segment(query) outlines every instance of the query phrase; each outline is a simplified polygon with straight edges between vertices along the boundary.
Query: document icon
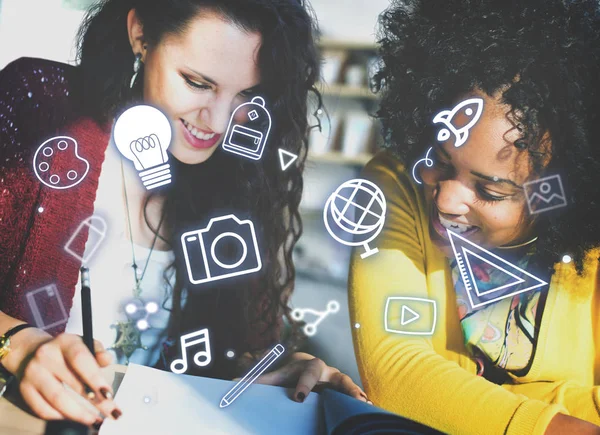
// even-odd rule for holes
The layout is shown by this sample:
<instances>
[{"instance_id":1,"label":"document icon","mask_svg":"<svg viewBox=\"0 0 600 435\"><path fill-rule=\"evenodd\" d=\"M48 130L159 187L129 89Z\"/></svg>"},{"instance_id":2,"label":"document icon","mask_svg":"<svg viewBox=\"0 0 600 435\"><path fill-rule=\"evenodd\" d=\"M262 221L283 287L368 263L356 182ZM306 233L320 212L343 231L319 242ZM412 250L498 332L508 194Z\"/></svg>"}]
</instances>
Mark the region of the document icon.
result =
<instances>
[{"instance_id":1,"label":"document icon","mask_svg":"<svg viewBox=\"0 0 600 435\"><path fill-rule=\"evenodd\" d=\"M385 308L384 326L386 331L400 334L413 335L432 335L435 329L437 312L436 302L430 299L413 297L388 297Z\"/></svg>"},{"instance_id":2,"label":"document icon","mask_svg":"<svg viewBox=\"0 0 600 435\"><path fill-rule=\"evenodd\" d=\"M50 284L32 291L25 295L33 315L35 326L41 329L45 330L67 323L68 316L55 284Z\"/></svg>"},{"instance_id":3,"label":"document icon","mask_svg":"<svg viewBox=\"0 0 600 435\"><path fill-rule=\"evenodd\" d=\"M523 186L529 208L530 214L534 214L543 212L566 206L567 202L561 179L559 175L553 175L525 183Z\"/></svg>"}]
</instances>

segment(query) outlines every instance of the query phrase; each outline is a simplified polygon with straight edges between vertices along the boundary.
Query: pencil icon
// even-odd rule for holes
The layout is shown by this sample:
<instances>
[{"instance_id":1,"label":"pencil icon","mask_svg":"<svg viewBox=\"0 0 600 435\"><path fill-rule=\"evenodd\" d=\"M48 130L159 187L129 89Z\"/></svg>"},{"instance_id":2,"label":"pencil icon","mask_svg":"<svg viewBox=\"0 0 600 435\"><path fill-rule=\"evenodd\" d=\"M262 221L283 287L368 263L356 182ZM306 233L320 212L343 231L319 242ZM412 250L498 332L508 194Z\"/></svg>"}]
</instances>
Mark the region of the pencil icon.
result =
<instances>
[{"instance_id":1,"label":"pencil icon","mask_svg":"<svg viewBox=\"0 0 600 435\"><path fill-rule=\"evenodd\" d=\"M285 349L281 344L277 344L274 348L263 357L241 380L237 382L235 386L223 397L220 403L220 409L228 406L246 389L278 358L284 353Z\"/></svg>"}]
</instances>

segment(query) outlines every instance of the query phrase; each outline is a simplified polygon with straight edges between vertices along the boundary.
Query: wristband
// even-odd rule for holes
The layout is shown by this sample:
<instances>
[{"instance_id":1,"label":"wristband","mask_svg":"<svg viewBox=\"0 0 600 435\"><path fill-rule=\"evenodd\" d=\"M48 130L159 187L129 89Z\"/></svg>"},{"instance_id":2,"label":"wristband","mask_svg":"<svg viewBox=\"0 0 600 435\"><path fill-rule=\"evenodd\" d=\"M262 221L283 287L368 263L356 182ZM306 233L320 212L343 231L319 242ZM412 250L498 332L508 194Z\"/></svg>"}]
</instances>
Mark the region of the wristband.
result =
<instances>
[{"instance_id":1,"label":"wristband","mask_svg":"<svg viewBox=\"0 0 600 435\"><path fill-rule=\"evenodd\" d=\"M0 363L4 357L10 352L10 337L22 330L33 326L26 323L25 324L21 324L14 327L10 329L4 334L0 338Z\"/></svg>"}]
</instances>

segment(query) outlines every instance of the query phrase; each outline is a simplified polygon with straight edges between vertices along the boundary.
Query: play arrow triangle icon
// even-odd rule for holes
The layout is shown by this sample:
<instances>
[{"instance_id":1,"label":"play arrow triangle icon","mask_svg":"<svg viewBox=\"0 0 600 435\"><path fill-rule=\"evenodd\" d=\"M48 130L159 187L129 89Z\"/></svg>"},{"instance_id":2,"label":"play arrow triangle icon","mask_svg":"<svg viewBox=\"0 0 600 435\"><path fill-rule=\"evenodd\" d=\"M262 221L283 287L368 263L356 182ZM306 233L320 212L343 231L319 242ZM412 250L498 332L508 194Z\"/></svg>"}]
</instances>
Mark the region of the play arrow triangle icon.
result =
<instances>
[{"instance_id":1,"label":"play arrow triangle icon","mask_svg":"<svg viewBox=\"0 0 600 435\"><path fill-rule=\"evenodd\" d=\"M282 149L278 149L279 155L279 157L281 166L283 171L285 171L298 157L298 156L292 153Z\"/></svg>"},{"instance_id":2,"label":"play arrow triangle icon","mask_svg":"<svg viewBox=\"0 0 600 435\"><path fill-rule=\"evenodd\" d=\"M470 241L451 230L447 231L461 276L471 305L473 309L481 307L516 295L548 284L534 275ZM474 272L477 264L483 262L492 267L504 277L501 283L492 288L484 289L482 283Z\"/></svg>"},{"instance_id":3,"label":"play arrow triangle icon","mask_svg":"<svg viewBox=\"0 0 600 435\"><path fill-rule=\"evenodd\" d=\"M419 314L407 306L406 305L402 305L401 318L401 325L403 326L407 324L411 323L417 320L420 316Z\"/></svg>"}]
</instances>

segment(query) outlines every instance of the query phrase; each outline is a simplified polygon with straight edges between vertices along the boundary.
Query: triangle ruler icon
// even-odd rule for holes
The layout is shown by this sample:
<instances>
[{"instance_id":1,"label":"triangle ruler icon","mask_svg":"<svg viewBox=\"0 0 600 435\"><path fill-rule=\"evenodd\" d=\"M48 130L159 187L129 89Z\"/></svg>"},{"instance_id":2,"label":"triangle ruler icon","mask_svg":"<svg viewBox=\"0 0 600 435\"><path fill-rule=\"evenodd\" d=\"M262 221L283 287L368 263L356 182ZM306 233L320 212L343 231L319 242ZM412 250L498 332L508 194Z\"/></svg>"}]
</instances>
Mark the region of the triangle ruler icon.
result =
<instances>
[{"instance_id":1,"label":"triangle ruler icon","mask_svg":"<svg viewBox=\"0 0 600 435\"><path fill-rule=\"evenodd\" d=\"M452 231L447 231L463 282L465 286L471 307L475 309L524 292L549 284L521 268L520 268ZM473 265L477 262L483 262L504 274L506 279L505 283L494 288L483 291L479 289ZM513 291L508 290L513 287Z\"/></svg>"},{"instance_id":2,"label":"triangle ruler icon","mask_svg":"<svg viewBox=\"0 0 600 435\"><path fill-rule=\"evenodd\" d=\"M282 149L278 149L280 162L282 170L285 171L298 157L298 156L288 151Z\"/></svg>"}]
</instances>

